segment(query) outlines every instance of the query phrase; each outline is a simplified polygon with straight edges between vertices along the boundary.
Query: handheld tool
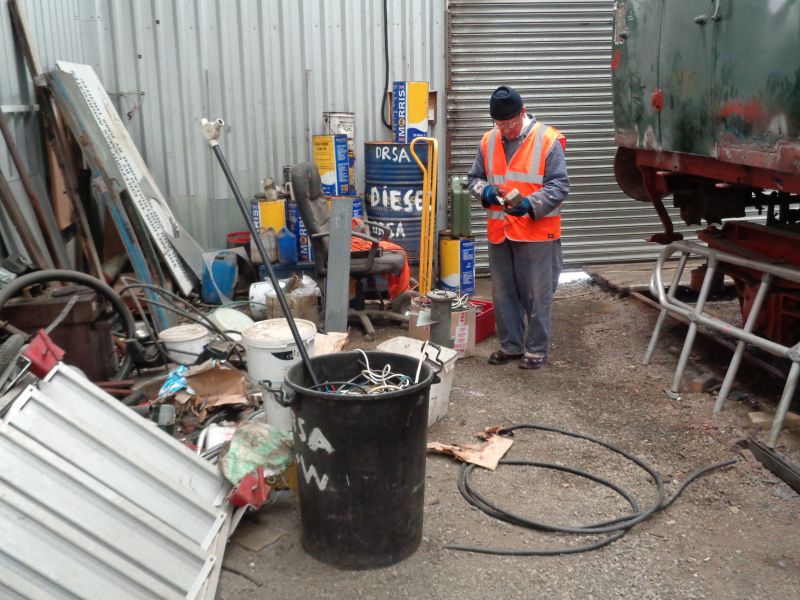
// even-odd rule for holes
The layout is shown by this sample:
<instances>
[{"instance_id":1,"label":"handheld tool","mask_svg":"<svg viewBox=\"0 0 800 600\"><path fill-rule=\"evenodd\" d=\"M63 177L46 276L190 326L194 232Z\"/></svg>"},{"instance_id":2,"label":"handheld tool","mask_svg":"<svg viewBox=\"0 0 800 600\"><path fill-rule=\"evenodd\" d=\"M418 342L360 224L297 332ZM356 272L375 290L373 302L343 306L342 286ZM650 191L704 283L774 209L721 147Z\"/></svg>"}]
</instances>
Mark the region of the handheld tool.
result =
<instances>
[{"instance_id":1,"label":"handheld tool","mask_svg":"<svg viewBox=\"0 0 800 600\"><path fill-rule=\"evenodd\" d=\"M504 194L501 199L504 205L509 206L515 207L521 202L523 197L516 188L511 190L511 191Z\"/></svg>"}]
</instances>

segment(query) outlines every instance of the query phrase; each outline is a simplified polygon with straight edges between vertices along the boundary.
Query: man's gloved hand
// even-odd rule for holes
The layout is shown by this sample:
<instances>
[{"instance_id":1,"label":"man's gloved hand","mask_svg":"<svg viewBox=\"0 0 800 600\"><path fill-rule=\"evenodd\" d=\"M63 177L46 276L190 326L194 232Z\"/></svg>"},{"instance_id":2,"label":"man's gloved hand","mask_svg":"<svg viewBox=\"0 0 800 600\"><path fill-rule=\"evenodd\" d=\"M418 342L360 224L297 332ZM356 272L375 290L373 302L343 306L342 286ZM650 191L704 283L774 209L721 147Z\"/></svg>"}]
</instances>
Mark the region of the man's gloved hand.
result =
<instances>
[{"instance_id":1,"label":"man's gloved hand","mask_svg":"<svg viewBox=\"0 0 800 600\"><path fill-rule=\"evenodd\" d=\"M481 201L484 207L487 208L492 205L500 206L501 204L499 199L503 194L502 190L496 185L490 185L485 186L481 194Z\"/></svg>"},{"instance_id":2,"label":"man's gloved hand","mask_svg":"<svg viewBox=\"0 0 800 600\"><path fill-rule=\"evenodd\" d=\"M515 206L506 205L504 212L510 215L514 216L519 217L529 214L531 218L535 218L532 210L532 206L530 200L526 197L525 197Z\"/></svg>"}]
</instances>

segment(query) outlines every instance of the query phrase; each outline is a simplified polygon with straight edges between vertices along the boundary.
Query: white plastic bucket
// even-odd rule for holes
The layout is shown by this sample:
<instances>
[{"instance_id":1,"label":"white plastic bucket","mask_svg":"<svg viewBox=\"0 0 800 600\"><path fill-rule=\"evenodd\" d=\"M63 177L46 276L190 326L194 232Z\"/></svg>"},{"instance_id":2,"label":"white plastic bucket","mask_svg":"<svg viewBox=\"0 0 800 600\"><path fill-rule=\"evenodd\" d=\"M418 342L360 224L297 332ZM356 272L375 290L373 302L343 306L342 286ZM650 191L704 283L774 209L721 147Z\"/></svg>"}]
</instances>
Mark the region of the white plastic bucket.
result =
<instances>
[{"instance_id":1,"label":"white plastic bucket","mask_svg":"<svg viewBox=\"0 0 800 600\"><path fill-rule=\"evenodd\" d=\"M449 401L454 374L455 364L458 354L456 350L444 347L437 349L429 344L425 350L426 357L430 360L436 359L444 364L438 375L441 381L430 386L428 428L445 417L448 411ZM419 359L422 355L423 341L403 336L398 336L378 344L376 350L401 354Z\"/></svg>"},{"instance_id":2,"label":"white plastic bucket","mask_svg":"<svg viewBox=\"0 0 800 600\"><path fill-rule=\"evenodd\" d=\"M243 343L246 349L248 374L251 379L257 382L268 380L274 388L283 383L285 374L292 366L302 359L286 319L280 318L266 320L257 322L243 332ZM268 423L284 431L290 431L292 427L290 409L279 404L271 393L265 391L265 410ZM314 338L316 334L316 327L313 322L301 319L294 319L309 356L314 356Z\"/></svg>"},{"instance_id":3,"label":"white plastic bucket","mask_svg":"<svg viewBox=\"0 0 800 600\"><path fill-rule=\"evenodd\" d=\"M192 323L171 327L160 332L159 339L164 345L170 360L181 365L193 365L209 342L209 330L204 326Z\"/></svg>"}]
</instances>

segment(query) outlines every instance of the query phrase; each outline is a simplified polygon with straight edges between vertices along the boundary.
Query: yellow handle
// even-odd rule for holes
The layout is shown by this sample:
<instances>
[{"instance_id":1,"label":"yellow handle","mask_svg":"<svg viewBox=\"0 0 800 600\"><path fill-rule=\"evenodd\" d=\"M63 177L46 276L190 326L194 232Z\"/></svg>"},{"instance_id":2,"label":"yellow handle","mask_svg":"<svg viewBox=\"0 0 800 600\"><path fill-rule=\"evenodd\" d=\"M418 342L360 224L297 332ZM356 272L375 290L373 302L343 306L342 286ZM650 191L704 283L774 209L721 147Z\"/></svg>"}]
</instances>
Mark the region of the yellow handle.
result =
<instances>
[{"instance_id":1,"label":"yellow handle","mask_svg":"<svg viewBox=\"0 0 800 600\"><path fill-rule=\"evenodd\" d=\"M422 171L423 177L423 200L420 239L419 293L425 296L432 288L432 272L434 249L437 182L438 156L438 142L435 138L425 137L420 137L412 140L410 147L411 155ZM427 166L423 165L414 148L415 144L423 142L428 145Z\"/></svg>"}]
</instances>

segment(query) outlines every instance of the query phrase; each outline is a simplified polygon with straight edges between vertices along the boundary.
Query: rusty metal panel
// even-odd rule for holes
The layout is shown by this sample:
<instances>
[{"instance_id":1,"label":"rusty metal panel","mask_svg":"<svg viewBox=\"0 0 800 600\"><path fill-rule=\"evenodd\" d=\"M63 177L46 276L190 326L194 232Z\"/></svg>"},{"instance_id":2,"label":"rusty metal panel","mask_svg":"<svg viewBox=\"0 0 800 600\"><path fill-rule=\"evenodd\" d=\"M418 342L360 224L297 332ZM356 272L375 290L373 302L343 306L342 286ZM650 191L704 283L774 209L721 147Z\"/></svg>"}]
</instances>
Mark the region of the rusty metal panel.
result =
<instances>
[{"instance_id":1,"label":"rusty metal panel","mask_svg":"<svg viewBox=\"0 0 800 600\"><path fill-rule=\"evenodd\" d=\"M474 159L480 137L492 124L488 112L488 98L496 86L509 83L521 92L529 109L541 120L558 128L567 136L567 163L573 189L563 211L563 239L566 264L572 266L589 263L652 259L661 247L644 242L644 238L662 229L651 205L631 201L616 185L612 170L615 145L612 106L611 70L614 0L531 0L518 2L451 0L448 6L449 35L448 134L450 143L448 164L451 174L466 174ZM474 202L472 225L477 238L475 263L480 271L488 268L484 212Z\"/></svg>"},{"instance_id":2,"label":"rusty metal panel","mask_svg":"<svg viewBox=\"0 0 800 600\"><path fill-rule=\"evenodd\" d=\"M687 153L716 158L729 162L800 175L800 3L782 0L763 2L736 2L732 0L618 0L616 9L615 64L615 113L618 141L625 146ZM645 124L655 120L652 98L657 89L663 96L663 106L657 112L658 126L654 137L647 137ZM636 97L625 97L628 90Z\"/></svg>"}]
</instances>

